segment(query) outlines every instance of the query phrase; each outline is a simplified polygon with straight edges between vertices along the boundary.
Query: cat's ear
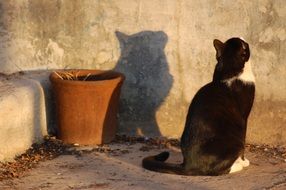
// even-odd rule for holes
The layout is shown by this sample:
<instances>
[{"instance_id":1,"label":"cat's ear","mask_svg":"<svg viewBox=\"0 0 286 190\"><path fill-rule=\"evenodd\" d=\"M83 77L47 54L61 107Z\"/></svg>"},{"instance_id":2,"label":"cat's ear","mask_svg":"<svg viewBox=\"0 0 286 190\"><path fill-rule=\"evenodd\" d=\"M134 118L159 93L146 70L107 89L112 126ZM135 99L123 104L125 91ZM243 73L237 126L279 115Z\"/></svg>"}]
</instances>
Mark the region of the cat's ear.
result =
<instances>
[{"instance_id":1,"label":"cat's ear","mask_svg":"<svg viewBox=\"0 0 286 190\"><path fill-rule=\"evenodd\" d=\"M224 47L224 43L219 40L215 39L213 42L213 44L216 50L216 58L218 59L222 54L222 52Z\"/></svg>"},{"instance_id":2,"label":"cat's ear","mask_svg":"<svg viewBox=\"0 0 286 190\"><path fill-rule=\"evenodd\" d=\"M116 30L115 34L120 44L120 48L123 49L124 49L125 46L128 42L129 36L121 32L117 31Z\"/></svg>"}]
</instances>

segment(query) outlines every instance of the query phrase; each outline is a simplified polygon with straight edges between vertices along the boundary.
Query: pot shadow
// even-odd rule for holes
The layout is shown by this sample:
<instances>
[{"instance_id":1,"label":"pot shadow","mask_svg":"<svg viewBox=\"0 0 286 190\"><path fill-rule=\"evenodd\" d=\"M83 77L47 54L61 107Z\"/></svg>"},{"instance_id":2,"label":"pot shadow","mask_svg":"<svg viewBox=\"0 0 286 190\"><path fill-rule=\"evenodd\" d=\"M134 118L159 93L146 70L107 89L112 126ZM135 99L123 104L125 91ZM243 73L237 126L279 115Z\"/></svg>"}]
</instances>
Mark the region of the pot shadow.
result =
<instances>
[{"instance_id":1,"label":"pot shadow","mask_svg":"<svg viewBox=\"0 0 286 190\"><path fill-rule=\"evenodd\" d=\"M115 33L120 45L121 54L114 70L122 73L127 77L122 87L121 100L119 110L119 123L121 127L120 132L126 133L130 135L155 136L161 136L158 124L156 120L156 112L168 94L173 84L173 78L169 71L168 63L164 51L164 49L168 40L168 36L163 31L144 31L130 35L127 35L121 32L117 31Z\"/></svg>"}]
</instances>

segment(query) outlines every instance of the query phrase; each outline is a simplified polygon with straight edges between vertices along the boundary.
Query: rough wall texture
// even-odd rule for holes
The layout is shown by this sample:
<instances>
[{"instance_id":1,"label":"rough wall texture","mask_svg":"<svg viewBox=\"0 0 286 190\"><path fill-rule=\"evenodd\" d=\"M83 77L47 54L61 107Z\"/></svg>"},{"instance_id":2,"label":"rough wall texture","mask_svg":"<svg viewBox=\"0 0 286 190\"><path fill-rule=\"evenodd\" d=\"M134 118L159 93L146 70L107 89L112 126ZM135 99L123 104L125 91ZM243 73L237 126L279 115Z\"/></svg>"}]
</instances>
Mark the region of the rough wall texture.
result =
<instances>
[{"instance_id":1,"label":"rough wall texture","mask_svg":"<svg viewBox=\"0 0 286 190\"><path fill-rule=\"evenodd\" d=\"M216 38L224 41L233 36L243 36L251 47L253 68L257 83L256 101L249 122L248 141L256 143L286 144L286 84L284 80L286 72L286 8L284 0L239 0L235 1L203 0L199 1L195 0L97 0L39 0L35 1L23 0L0 0L0 72L10 73L21 70L35 70L59 68L83 68L116 69L126 74L127 79L123 88L119 130L128 134L153 135L162 135L172 137L180 137L184 125L186 112L190 101L197 90L211 79L215 63L215 52L211 41Z\"/></svg>"}]
</instances>

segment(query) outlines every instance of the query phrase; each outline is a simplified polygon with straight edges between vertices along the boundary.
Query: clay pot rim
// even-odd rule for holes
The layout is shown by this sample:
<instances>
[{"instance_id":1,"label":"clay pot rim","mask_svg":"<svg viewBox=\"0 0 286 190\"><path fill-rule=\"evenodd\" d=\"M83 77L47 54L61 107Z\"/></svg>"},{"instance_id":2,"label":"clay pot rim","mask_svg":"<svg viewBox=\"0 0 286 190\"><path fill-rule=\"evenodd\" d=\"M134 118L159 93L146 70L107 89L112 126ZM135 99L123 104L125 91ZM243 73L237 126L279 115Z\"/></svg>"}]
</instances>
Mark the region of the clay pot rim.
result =
<instances>
[{"instance_id":1,"label":"clay pot rim","mask_svg":"<svg viewBox=\"0 0 286 190\"><path fill-rule=\"evenodd\" d=\"M104 74L109 75L106 79L96 80L89 80L85 81L81 80L65 80L61 79L58 75L53 72L51 73L49 77L50 81L57 83L63 83L71 85L74 84L78 84L82 83L87 84L96 84L109 81L117 81L122 82L125 80L125 76L122 73L111 70L106 70L88 69L64 69L60 70L54 70L57 72L80 72L80 76L85 76L90 73L93 75L97 75Z\"/></svg>"}]
</instances>

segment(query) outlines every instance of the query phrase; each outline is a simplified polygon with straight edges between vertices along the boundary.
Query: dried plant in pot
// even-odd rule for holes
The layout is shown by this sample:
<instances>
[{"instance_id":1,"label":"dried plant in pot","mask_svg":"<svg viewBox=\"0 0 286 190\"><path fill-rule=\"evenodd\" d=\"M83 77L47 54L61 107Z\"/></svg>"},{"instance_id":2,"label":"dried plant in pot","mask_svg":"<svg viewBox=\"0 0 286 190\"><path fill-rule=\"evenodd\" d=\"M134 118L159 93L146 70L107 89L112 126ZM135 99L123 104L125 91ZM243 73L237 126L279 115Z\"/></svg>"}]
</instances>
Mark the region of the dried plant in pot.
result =
<instances>
[{"instance_id":1,"label":"dried plant in pot","mask_svg":"<svg viewBox=\"0 0 286 190\"><path fill-rule=\"evenodd\" d=\"M115 136L117 128L117 114L121 87L125 78L123 74L113 71L91 70L65 70L63 71L56 71L50 74L50 79L55 99L58 129L57 137L65 143L72 144L76 143L78 144L85 145L100 144L107 143L113 140Z\"/></svg>"}]
</instances>

